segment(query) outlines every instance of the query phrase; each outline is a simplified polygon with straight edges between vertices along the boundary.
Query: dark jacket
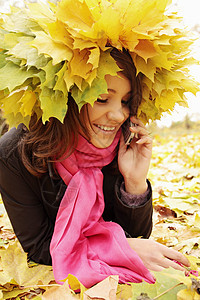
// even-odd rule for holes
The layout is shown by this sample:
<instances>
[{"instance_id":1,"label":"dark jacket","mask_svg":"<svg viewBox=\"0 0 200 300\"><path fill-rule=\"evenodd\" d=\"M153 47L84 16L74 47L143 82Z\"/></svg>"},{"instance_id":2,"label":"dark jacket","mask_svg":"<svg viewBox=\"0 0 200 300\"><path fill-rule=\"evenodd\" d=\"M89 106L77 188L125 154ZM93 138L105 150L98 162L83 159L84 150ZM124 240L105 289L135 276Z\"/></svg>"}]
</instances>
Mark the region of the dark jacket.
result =
<instances>
[{"instance_id":1,"label":"dark jacket","mask_svg":"<svg viewBox=\"0 0 200 300\"><path fill-rule=\"evenodd\" d=\"M56 216L60 202L67 187L60 177L54 174L51 164L47 173L40 178L34 176L30 174L22 163L18 150L18 143L23 134L23 126L19 126L17 129L13 128L0 139L0 190L4 204L16 235L25 251L27 252L29 257L36 262L46 264L51 264L51 258L49 250L50 241L53 233ZM120 199L120 191L119 187L122 180L121 176L111 174L105 166L102 171L104 175L104 183L103 187L105 202L105 208L103 216L104 220L116 222L132 237L142 236L148 238L151 232L152 226L152 211L151 188L149 183L150 192L147 200L144 205L137 207L130 207L124 204Z\"/></svg>"}]
</instances>

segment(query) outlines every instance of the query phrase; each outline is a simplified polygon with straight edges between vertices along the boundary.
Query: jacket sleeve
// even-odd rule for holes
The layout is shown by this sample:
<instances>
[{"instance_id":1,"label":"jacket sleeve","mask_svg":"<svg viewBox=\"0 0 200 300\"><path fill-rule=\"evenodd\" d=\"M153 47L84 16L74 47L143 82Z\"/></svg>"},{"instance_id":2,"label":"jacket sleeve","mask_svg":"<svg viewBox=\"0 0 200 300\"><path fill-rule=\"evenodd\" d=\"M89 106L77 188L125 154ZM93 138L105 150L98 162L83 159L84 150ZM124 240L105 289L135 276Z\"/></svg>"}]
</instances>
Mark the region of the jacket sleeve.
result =
<instances>
[{"instance_id":1,"label":"jacket sleeve","mask_svg":"<svg viewBox=\"0 0 200 300\"><path fill-rule=\"evenodd\" d=\"M122 176L113 176L104 174L104 188L105 208L103 216L105 221L112 221L118 223L124 230L128 238L129 237L140 237L147 238L150 236L152 229L152 214L153 210L152 203L152 191L150 182L148 180L148 184L149 192L147 198L144 204L137 206L131 206L127 205L122 201L121 197L120 188L122 181Z\"/></svg>"},{"instance_id":2,"label":"jacket sleeve","mask_svg":"<svg viewBox=\"0 0 200 300\"><path fill-rule=\"evenodd\" d=\"M39 191L39 186L37 182L37 178L34 178L25 168L20 161L19 157L17 157L16 151L7 157L3 157L1 149L5 146L4 143L0 143L0 155L1 153L0 162L0 191L2 195L3 202L16 235L20 242L25 252L28 252L28 257L36 262L44 264L51 264L51 259L49 251L49 246L53 231L53 224L44 209Z\"/></svg>"}]
</instances>

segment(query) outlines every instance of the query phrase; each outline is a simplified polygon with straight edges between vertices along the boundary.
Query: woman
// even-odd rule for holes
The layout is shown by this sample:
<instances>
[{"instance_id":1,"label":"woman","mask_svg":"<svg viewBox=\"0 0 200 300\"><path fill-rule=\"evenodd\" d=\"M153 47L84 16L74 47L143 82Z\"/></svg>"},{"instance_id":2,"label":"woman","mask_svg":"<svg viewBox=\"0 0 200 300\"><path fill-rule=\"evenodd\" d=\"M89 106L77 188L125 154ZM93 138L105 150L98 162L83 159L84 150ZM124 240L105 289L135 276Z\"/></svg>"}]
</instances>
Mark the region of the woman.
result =
<instances>
[{"instance_id":1,"label":"woman","mask_svg":"<svg viewBox=\"0 0 200 300\"><path fill-rule=\"evenodd\" d=\"M51 255L56 279L61 281L71 272L88 287L111 274L119 274L121 282L145 280L149 282L155 282L153 278L146 268L157 271L170 267L181 270L185 268L172 261L175 260L184 265L189 266L188 260L180 253L148 239L152 226L152 195L150 182L146 179L151 158L152 142L144 125L136 116L138 107L141 102L141 77L137 76L134 64L127 50L121 51L113 49L111 54L121 69L116 76L106 74L107 93L99 95L93 106L89 104L84 105L79 113L78 108L73 98L69 94L68 111L63 124L53 117L45 125L33 115L29 130L21 124L17 129L12 129L2 137L0 144L0 189L5 206L17 237L30 258L38 263L51 264ZM121 127L130 116L131 121L137 126L130 127L130 131L136 134L129 146L125 145ZM94 202L89 209L91 197L95 198ZM127 237L127 244L121 228L123 229ZM113 262L112 255L116 257L117 262ZM110 246L114 253L109 253ZM102 184L103 179L103 195L101 190Z\"/></svg>"}]
</instances>

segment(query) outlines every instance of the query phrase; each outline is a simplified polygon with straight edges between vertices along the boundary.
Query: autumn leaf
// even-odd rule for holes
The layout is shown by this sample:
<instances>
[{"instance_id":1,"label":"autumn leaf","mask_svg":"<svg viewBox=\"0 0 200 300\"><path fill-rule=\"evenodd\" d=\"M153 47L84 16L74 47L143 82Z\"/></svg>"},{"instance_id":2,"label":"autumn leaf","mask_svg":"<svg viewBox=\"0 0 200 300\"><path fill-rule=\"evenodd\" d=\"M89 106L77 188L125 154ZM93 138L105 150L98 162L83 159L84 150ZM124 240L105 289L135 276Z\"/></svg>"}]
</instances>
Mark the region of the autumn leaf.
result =
<instances>
[{"instance_id":1,"label":"autumn leaf","mask_svg":"<svg viewBox=\"0 0 200 300\"><path fill-rule=\"evenodd\" d=\"M178 291L185 288L186 287L185 283L190 281L190 279L186 277L182 271L175 270L175 269L170 268L168 269L164 269L163 271L159 272L153 272L155 276L156 280L155 284L149 284L145 282L143 282L140 284L135 283L131 283L132 287L133 294L132 299L137 299L137 297L139 297L141 293L145 293L152 299L158 297L158 298L162 295L161 299L166 300L177 300L176 295Z\"/></svg>"},{"instance_id":2,"label":"autumn leaf","mask_svg":"<svg viewBox=\"0 0 200 300\"><path fill-rule=\"evenodd\" d=\"M90 103L92 106L94 102L98 98L100 94L107 93L107 85L105 79L105 75L109 73L114 76L116 76L118 71L120 71L120 69L116 64L114 60L110 55L110 51L106 51L106 52L101 53L100 57L99 66L97 73L97 78L94 79L91 85L87 84L82 85L82 91L76 88L72 89L72 95L76 100L80 108L86 103Z\"/></svg>"},{"instance_id":3,"label":"autumn leaf","mask_svg":"<svg viewBox=\"0 0 200 300\"><path fill-rule=\"evenodd\" d=\"M42 296L41 300L53 300L57 299L68 300L72 300L77 299L74 294L72 290L70 290L68 283L68 281L67 281L62 285L58 286L49 288Z\"/></svg>"},{"instance_id":4,"label":"autumn leaf","mask_svg":"<svg viewBox=\"0 0 200 300\"><path fill-rule=\"evenodd\" d=\"M139 42L135 48L134 47L134 52L144 59L146 62L147 64L147 59L150 58L151 58L157 55L158 54L155 48L154 47L153 43L152 43L148 40L139 40Z\"/></svg>"},{"instance_id":5,"label":"autumn leaf","mask_svg":"<svg viewBox=\"0 0 200 300\"><path fill-rule=\"evenodd\" d=\"M39 69L40 68L46 65L49 59L42 54L38 55L38 52L36 48L31 47L30 43L33 39L33 37L19 37L14 47L10 47L10 49L7 54L11 54L13 58L16 57L17 57L20 59L24 59L26 63L26 65L30 67L33 66ZM13 38L10 35L9 40Z\"/></svg>"},{"instance_id":6,"label":"autumn leaf","mask_svg":"<svg viewBox=\"0 0 200 300\"><path fill-rule=\"evenodd\" d=\"M117 275L110 276L93 287L89 289L83 293L83 300L87 300L97 298L97 299L114 300L116 299L116 294L118 283L118 279L119 279Z\"/></svg>"},{"instance_id":7,"label":"autumn leaf","mask_svg":"<svg viewBox=\"0 0 200 300\"><path fill-rule=\"evenodd\" d=\"M88 78L90 73L92 70L92 64L90 63L88 63L89 55L90 55L90 51L86 49L85 49L81 51L75 49L73 57L70 63L71 72L71 76L75 76L73 75L79 76L84 79L86 79Z\"/></svg>"},{"instance_id":8,"label":"autumn leaf","mask_svg":"<svg viewBox=\"0 0 200 300\"><path fill-rule=\"evenodd\" d=\"M43 294L42 299L43 300L47 300L56 299L60 298L61 299L65 299L69 300L73 299L77 299L77 297L73 291L74 290L82 289L81 290L81 299L83 300L96 299L102 299L108 300L108 299L112 300L116 299L116 294L118 283L118 276L110 276L104 280L99 283L88 289L84 288L81 284L73 275L69 274L63 285L48 288L48 290ZM73 290L72 291L69 287L73 288Z\"/></svg>"},{"instance_id":9,"label":"autumn leaf","mask_svg":"<svg viewBox=\"0 0 200 300\"><path fill-rule=\"evenodd\" d=\"M49 5L46 4L42 2L36 3L29 3L29 2L25 5L27 5L29 9L27 12L29 16L28 18L27 16L27 20L35 20L35 21L39 28L38 28L40 31L42 26L42 28L44 27L45 29L48 25L50 23L54 22L56 19L52 9L50 9ZM52 5L51 8L53 8ZM36 31L37 28L35 28Z\"/></svg>"},{"instance_id":10,"label":"autumn leaf","mask_svg":"<svg viewBox=\"0 0 200 300\"><path fill-rule=\"evenodd\" d=\"M93 19L89 9L85 1L84 1L65 0L60 2L57 8L56 17L64 23L68 24L69 25L73 28L81 28L82 30L86 29L86 30L90 29L91 26L93 22Z\"/></svg>"},{"instance_id":11,"label":"autumn leaf","mask_svg":"<svg viewBox=\"0 0 200 300\"><path fill-rule=\"evenodd\" d=\"M33 268L29 268L27 262L27 256L22 249L18 242L12 244L6 249L0 249L1 263L1 268L4 270L0 274L0 281L2 286L8 283L23 286L37 285L39 281L44 284L48 284L52 280L54 280L52 269L50 266L39 265Z\"/></svg>"},{"instance_id":12,"label":"autumn leaf","mask_svg":"<svg viewBox=\"0 0 200 300\"><path fill-rule=\"evenodd\" d=\"M25 81L27 79L33 77L36 73L36 71L32 69L27 70L27 68L25 67L21 68L13 63L12 62L8 62L5 66L0 69L0 89L2 90L6 90L4 89L8 88L10 92L13 91L16 86L18 86L22 85ZM12 76L9 75L12 74Z\"/></svg>"},{"instance_id":13,"label":"autumn leaf","mask_svg":"<svg viewBox=\"0 0 200 300\"><path fill-rule=\"evenodd\" d=\"M44 87L40 95L41 108L43 111L42 119L43 123L44 123L49 120L50 117L54 117L62 121L63 122L65 116L67 111L67 101L68 99L64 96L62 92L58 90L54 91L53 91L47 87Z\"/></svg>"},{"instance_id":14,"label":"autumn leaf","mask_svg":"<svg viewBox=\"0 0 200 300\"><path fill-rule=\"evenodd\" d=\"M200 300L200 295L198 295L193 289L193 291L185 289L181 290L177 293L177 300Z\"/></svg>"},{"instance_id":15,"label":"autumn leaf","mask_svg":"<svg viewBox=\"0 0 200 300\"><path fill-rule=\"evenodd\" d=\"M45 54L52 58L54 66L55 65L65 60L69 61L72 57L72 51L65 45L63 45L54 41L51 37L42 31L36 33L36 36L34 40L31 44L33 47L37 48L39 54Z\"/></svg>"}]
</instances>

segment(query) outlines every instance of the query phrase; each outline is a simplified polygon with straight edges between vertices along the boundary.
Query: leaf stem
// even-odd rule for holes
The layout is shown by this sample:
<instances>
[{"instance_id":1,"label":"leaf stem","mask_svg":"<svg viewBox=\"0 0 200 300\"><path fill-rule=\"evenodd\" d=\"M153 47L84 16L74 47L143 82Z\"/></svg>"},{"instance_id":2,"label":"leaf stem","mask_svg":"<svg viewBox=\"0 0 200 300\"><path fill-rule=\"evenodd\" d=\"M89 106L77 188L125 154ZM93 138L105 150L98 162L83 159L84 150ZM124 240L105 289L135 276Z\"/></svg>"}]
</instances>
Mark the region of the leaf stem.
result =
<instances>
[{"instance_id":1,"label":"leaf stem","mask_svg":"<svg viewBox=\"0 0 200 300\"><path fill-rule=\"evenodd\" d=\"M20 286L21 289L34 288L50 287L62 286L59 284L47 284L45 285L39 285L25 286Z\"/></svg>"},{"instance_id":2,"label":"leaf stem","mask_svg":"<svg viewBox=\"0 0 200 300\"><path fill-rule=\"evenodd\" d=\"M152 300L155 300L159 298L170 291L178 286L183 284L184 283L179 283L174 286L168 289L159 295L153 298Z\"/></svg>"}]
</instances>

